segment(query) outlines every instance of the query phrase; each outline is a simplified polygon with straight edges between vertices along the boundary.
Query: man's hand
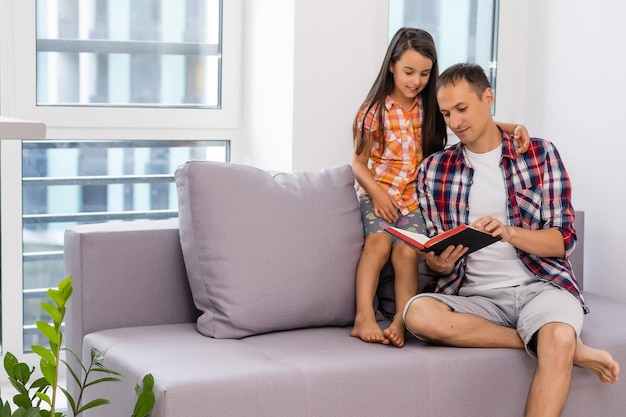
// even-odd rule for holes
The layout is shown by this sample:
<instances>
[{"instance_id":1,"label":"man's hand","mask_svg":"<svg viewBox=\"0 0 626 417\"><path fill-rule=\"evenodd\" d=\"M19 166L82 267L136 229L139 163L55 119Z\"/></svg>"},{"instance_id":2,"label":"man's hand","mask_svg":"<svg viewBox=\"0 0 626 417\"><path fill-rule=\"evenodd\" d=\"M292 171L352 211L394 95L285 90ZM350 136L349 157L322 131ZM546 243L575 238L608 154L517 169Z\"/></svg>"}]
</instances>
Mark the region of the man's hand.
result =
<instances>
[{"instance_id":1,"label":"man's hand","mask_svg":"<svg viewBox=\"0 0 626 417\"><path fill-rule=\"evenodd\" d=\"M468 250L468 248L461 245L455 246L451 245L438 255L433 252L421 252L429 268L435 272L442 275L447 275L452 272L457 261L462 257L463 257Z\"/></svg>"},{"instance_id":2,"label":"man's hand","mask_svg":"<svg viewBox=\"0 0 626 417\"><path fill-rule=\"evenodd\" d=\"M499 236L502 242L507 242L513 237L514 231L512 227L505 225L499 220L491 216L485 216L479 218L472 222L471 226L489 233L493 236Z\"/></svg>"}]
</instances>

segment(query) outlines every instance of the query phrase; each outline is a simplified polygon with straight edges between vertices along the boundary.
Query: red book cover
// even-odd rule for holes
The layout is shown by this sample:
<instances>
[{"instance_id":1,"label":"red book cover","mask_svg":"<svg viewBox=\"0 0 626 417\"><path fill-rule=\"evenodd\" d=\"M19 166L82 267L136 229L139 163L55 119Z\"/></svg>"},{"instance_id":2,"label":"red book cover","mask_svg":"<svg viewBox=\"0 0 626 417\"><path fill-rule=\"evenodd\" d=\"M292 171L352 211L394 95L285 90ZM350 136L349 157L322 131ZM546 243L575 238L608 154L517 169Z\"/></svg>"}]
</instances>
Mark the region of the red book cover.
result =
<instances>
[{"instance_id":1,"label":"red book cover","mask_svg":"<svg viewBox=\"0 0 626 417\"><path fill-rule=\"evenodd\" d=\"M444 251L447 247L451 245L455 246L460 244L468 248L467 254L474 252L500 240L500 237L494 237L484 231L465 225L461 225L453 229L444 232L430 238L425 235L396 228L389 226L386 230L391 234L399 238L415 248L425 252L434 251L437 255Z\"/></svg>"}]
</instances>

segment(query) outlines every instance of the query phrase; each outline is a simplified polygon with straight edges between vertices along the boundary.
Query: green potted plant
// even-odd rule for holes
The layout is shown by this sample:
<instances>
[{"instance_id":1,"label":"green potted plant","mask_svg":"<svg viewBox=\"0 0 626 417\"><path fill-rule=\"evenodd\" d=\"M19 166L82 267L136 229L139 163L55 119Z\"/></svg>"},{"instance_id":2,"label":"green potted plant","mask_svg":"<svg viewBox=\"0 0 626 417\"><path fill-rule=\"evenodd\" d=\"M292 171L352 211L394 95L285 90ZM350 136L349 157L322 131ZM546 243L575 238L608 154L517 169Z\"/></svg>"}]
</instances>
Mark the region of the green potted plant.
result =
<instances>
[{"instance_id":1,"label":"green potted plant","mask_svg":"<svg viewBox=\"0 0 626 417\"><path fill-rule=\"evenodd\" d=\"M13 406L0 395L0 417L75 417L80 415L83 411L109 403L108 399L98 398L83 404L83 393L90 387L97 384L120 381L122 376L119 372L106 368L103 364L103 354L94 349L91 353L90 363L86 366L72 350L62 348L63 335L62 328L67 302L71 297L73 289L71 278L62 279L57 289L49 289L47 294L52 303L42 302L41 307L50 318L51 322L37 321L36 325L39 331L48 341L48 346L32 345L32 351L39 356L39 369L42 376L30 382L31 378L35 372L35 368L21 362L10 352L5 353L4 368L11 384L17 392L12 398ZM154 382L152 375L148 374L143 379L142 384L136 386L137 400L131 417L146 417L153 408L155 400L152 389ZM69 375L73 378L79 388L78 398L74 398L68 391L59 385L59 368L65 366ZM63 350L74 357L80 365L84 378L78 377L81 373L74 369L62 357ZM57 411L57 399L62 393L66 397L69 416Z\"/></svg>"}]
</instances>

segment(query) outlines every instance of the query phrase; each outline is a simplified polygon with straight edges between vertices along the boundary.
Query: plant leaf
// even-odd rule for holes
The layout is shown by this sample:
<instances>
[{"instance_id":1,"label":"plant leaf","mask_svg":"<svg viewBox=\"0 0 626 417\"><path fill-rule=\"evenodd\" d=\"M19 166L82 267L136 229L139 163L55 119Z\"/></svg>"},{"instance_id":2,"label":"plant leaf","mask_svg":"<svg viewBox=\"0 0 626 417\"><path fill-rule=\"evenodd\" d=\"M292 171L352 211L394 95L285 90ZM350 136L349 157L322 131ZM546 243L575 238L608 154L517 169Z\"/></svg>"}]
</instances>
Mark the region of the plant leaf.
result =
<instances>
[{"instance_id":1,"label":"plant leaf","mask_svg":"<svg viewBox=\"0 0 626 417\"><path fill-rule=\"evenodd\" d=\"M77 410L76 414L79 414L85 410L99 406L105 405L110 403L110 401L102 398L97 398L99 399L95 399L84 405Z\"/></svg>"},{"instance_id":2,"label":"plant leaf","mask_svg":"<svg viewBox=\"0 0 626 417\"><path fill-rule=\"evenodd\" d=\"M13 417L41 417L42 415L40 410L37 406L33 408L21 409L16 410L14 414L13 413Z\"/></svg>"},{"instance_id":3,"label":"plant leaf","mask_svg":"<svg viewBox=\"0 0 626 417\"><path fill-rule=\"evenodd\" d=\"M78 376L78 375L72 368L69 364L69 363L64 360L61 360L61 362L65 365L67 370L72 376L75 382L80 386L81 382ZM85 370L84 370L85 372L87 371Z\"/></svg>"},{"instance_id":4,"label":"plant leaf","mask_svg":"<svg viewBox=\"0 0 626 417\"><path fill-rule=\"evenodd\" d=\"M12 353L8 352L5 355L4 362L4 366L6 373L7 371L7 376L11 377L15 377L14 374L14 370L15 366L19 363L17 359Z\"/></svg>"},{"instance_id":5,"label":"plant leaf","mask_svg":"<svg viewBox=\"0 0 626 417\"><path fill-rule=\"evenodd\" d=\"M96 367L98 368L93 368L92 367L91 372L104 373L115 376L122 376L122 374L118 372L107 368L101 367Z\"/></svg>"},{"instance_id":6,"label":"plant leaf","mask_svg":"<svg viewBox=\"0 0 626 417\"><path fill-rule=\"evenodd\" d=\"M39 388L40 391L43 391L45 388L50 386L50 385L44 377L40 377L42 378L39 378L32 383L31 388Z\"/></svg>"},{"instance_id":7,"label":"plant leaf","mask_svg":"<svg viewBox=\"0 0 626 417\"><path fill-rule=\"evenodd\" d=\"M149 373L150 374L146 374L143 379L143 384L144 390L148 390L152 391L154 386L154 379L153 375Z\"/></svg>"},{"instance_id":8,"label":"plant leaf","mask_svg":"<svg viewBox=\"0 0 626 417\"><path fill-rule=\"evenodd\" d=\"M0 417L11 417L12 415L10 404L7 400L6 402L1 402L0 411Z\"/></svg>"},{"instance_id":9,"label":"plant leaf","mask_svg":"<svg viewBox=\"0 0 626 417\"><path fill-rule=\"evenodd\" d=\"M72 281L71 276L60 281L59 286L58 284L58 289L61 296L64 301L62 307L64 307L66 303L70 298L73 292L73 290Z\"/></svg>"},{"instance_id":10,"label":"plant leaf","mask_svg":"<svg viewBox=\"0 0 626 417\"><path fill-rule=\"evenodd\" d=\"M147 416L154 406L155 402L155 397L153 391L154 383L154 379L152 374L148 373L144 377L142 381L142 385L136 384L135 390L138 396L137 401L135 405L132 417L143 417Z\"/></svg>"},{"instance_id":11,"label":"plant leaf","mask_svg":"<svg viewBox=\"0 0 626 417\"><path fill-rule=\"evenodd\" d=\"M63 319L62 314L57 308L50 304L46 302L43 302L40 304L42 309L50 316L55 324L59 324L60 325Z\"/></svg>"},{"instance_id":12,"label":"plant leaf","mask_svg":"<svg viewBox=\"0 0 626 417\"><path fill-rule=\"evenodd\" d=\"M62 307L64 304L63 296L62 295L58 290L58 289L57 289L52 288L48 289L47 294L48 298L53 301L56 305L58 307Z\"/></svg>"},{"instance_id":13,"label":"plant leaf","mask_svg":"<svg viewBox=\"0 0 626 417\"><path fill-rule=\"evenodd\" d=\"M93 380L89 382L84 385L84 388L90 387L90 386L104 382L117 382L121 381L121 379L116 377L106 377L94 380Z\"/></svg>"},{"instance_id":14,"label":"plant leaf","mask_svg":"<svg viewBox=\"0 0 626 417\"><path fill-rule=\"evenodd\" d=\"M58 388L63 392L63 393L69 405L71 410L74 411L74 416L76 413L75 414L76 409L76 404L74 399L69 392L65 388L61 387Z\"/></svg>"},{"instance_id":15,"label":"plant leaf","mask_svg":"<svg viewBox=\"0 0 626 417\"><path fill-rule=\"evenodd\" d=\"M48 323L41 321L36 321L36 325L39 331L49 340L51 344L58 345L59 341L56 329Z\"/></svg>"},{"instance_id":16,"label":"plant leaf","mask_svg":"<svg viewBox=\"0 0 626 417\"><path fill-rule=\"evenodd\" d=\"M20 393L13 396L13 403L18 407L30 408L33 406L30 398L28 394L24 394Z\"/></svg>"},{"instance_id":17,"label":"plant leaf","mask_svg":"<svg viewBox=\"0 0 626 417\"><path fill-rule=\"evenodd\" d=\"M46 394L42 392L36 392L35 395L43 401L48 404L51 405L51 401L50 397Z\"/></svg>"},{"instance_id":18,"label":"plant leaf","mask_svg":"<svg viewBox=\"0 0 626 417\"><path fill-rule=\"evenodd\" d=\"M75 354L72 350L68 348L64 348L64 350L68 353L74 358L81 368L82 368L83 372L86 372L87 370L83 363L82 364L82 359ZM64 362L68 368L69 369L71 368L69 364L70 363Z\"/></svg>"},{"instance_id":19,"label":"plant leaf","mask_svg":"<svg viewBox=\"0 0 626 417\"><path fill-rule=\"evenodd\" d=\"M155 402L155 397L152 391L143 391L138 398L133 412L132 417L143 417L147 416L154 406Z\"/></svg>"},{"instance_id":20,"label":"plant leaf","mask_svg":"<svg viewBox=\"0 0 626 417\"><path fill-rule=\"evenodd\" d=\"M53 363L51 363L44 359L40 359L40 369L47 382L51 385L55 385L55 381L56 365Z\"/></svg>"},{"instance_id":21,"label":"plant leaf","mask_svg":"<svg viewBox=\"0 0 626 417\"><path fill-rule=\"evenodd\" d=\"M91 359L91 363L96 364L101 364L104 360L104 354L100 351L94 348L92 348L90 352Z\"/></svg>"},{"instance_id":22,"label":"plant leaf","mask_svg":"<svg viewBox=\"0 0 626 417\"><path fill-rule=\"evenodd\" d=\"M36 345L32 345L31 347L32 351L41 357L41 358L46 360L49 362L54 363L56 362L56 358L52 351L42 346Z\"/></svg>"}]
</instances>

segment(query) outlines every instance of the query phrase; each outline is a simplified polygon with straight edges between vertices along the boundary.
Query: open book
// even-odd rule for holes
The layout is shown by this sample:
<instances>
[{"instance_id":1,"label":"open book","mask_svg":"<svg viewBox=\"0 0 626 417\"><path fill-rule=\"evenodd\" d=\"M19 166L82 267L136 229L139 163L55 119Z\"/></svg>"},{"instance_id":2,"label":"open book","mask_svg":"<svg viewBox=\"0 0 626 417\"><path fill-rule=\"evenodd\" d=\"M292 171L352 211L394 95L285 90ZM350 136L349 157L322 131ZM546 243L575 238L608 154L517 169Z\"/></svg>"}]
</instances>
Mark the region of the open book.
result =
<instances>
[{"instance_id":1,"label":"open book","mask_svg":"<svg viewBox=\"0 0 626 417\"><path fill-rule=\"evenodd\" d=\"M465 255L474 252L500 240L500 237L494 237L483 231L467 225L461 225L457 227L439 234L431 238L425 235L400 229L390 226L386 228L387 231L415 248L425 252L434 251L437 255L444 251L448 246L453 245L455 246L460 244L469 249Z\"/></svg>"}]
</instances>

